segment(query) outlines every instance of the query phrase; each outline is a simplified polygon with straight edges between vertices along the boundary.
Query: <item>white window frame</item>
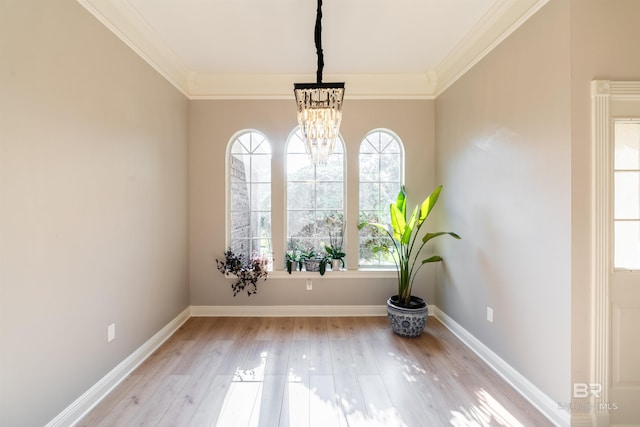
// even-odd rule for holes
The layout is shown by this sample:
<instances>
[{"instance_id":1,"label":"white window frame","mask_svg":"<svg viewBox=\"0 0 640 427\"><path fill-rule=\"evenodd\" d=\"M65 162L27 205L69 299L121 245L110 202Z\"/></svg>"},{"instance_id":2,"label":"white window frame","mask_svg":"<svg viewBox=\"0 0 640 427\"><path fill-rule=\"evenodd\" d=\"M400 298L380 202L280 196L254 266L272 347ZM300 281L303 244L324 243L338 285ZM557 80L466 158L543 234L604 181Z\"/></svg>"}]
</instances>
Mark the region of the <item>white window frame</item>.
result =
<instances>
[{"instance_id":1,"label":"white window frame","mask_svg":"<svg viewBox=\"0 0 640 427\"><path fill-rule=\"evenodd\" d=\"M232 194L231 187L232 183L231 174L231 157L234 144L244 135L253 133L259 135L267 144L269 148L269 156L271 160L273 156L273 151L271 143L264 133L255 129L244 129L235 133L230 139L227 145L225 156L225 183L226 213L225 217L226 229L225 235L226 245L225 249L230 247L232 242L232 220L231 216L232 206ZM269 184L272 192L273 168L271 163L269 175ZM271 227L269 239L271 248L273 248L273 231ZM272 201L269 202L270 208L271 223L273 223L273 208ZM263 254L271 256L273 254Z\"/></svg>"},{"instance_id":2,"label":"white window frame","mask_svg":"<svg viewBox=\"0 0 640 427\"><path fill-rule=\"evenodd\" d=\"M284 149L284 170L285 190L284 205L284 244L285 254L288 248L290 232L289 231L289 208L288 203L289 181L289 166L288 162L289 148L291 141L295 138L299 138L296 133L301 132L298 125L290 133L286 141ZM342 204L343 224L348 223L347 202L347 148L341 134L336 142L336 146L340 145L342 149L342 154L343 158L342 165L343 174L342 179ZM348 250L347 237L346 229L343 238L343 249ZM316 247L315 250L322 250L323 248ZM314 175L317 173L314 169ZM316 206L313 210L317 210Z\"/></svg>"},{"instance_id":3,"label":"white window frame","mask_svg":"<svg viewBox=\"0 0 640 427\"><path fill-rule=\"evenodd\" d=\"M375 134L383 133L388 135L399 145L400 166L400 181L398 187L398 191L405 182L405 165L406 161L404 144L401 138L396 133L389 129L385 128L376 128L368 132L361 140L358 150L358 166L359 170L358 179L358 189L359 193L362 185L360 157L362 153L362 147L369 137ZM395 264L360 265L360 233L358 233L357 251L358 267L361 270L396 270ZM357 216L360 218L361 206L359 201ZM380 177L378 176L377 182L380 186Z\"/></svg>"}]
</instances>

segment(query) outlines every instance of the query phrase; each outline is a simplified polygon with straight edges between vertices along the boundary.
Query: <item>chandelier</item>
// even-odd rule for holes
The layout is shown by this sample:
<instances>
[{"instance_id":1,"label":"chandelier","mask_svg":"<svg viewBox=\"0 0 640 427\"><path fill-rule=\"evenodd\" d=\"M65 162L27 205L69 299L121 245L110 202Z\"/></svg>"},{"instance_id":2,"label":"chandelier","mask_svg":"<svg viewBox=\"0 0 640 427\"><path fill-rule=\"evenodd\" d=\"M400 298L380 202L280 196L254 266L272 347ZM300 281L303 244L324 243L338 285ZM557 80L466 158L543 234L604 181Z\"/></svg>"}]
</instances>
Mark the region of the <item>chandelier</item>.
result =
<instances>
[{"instance_id":1,"label":"chandelier","mask_svg":"<svg viewBox=\"0 0 640 427\"><path fill-rule=\"evenodd\" d=\"M305 144L305 148L313 164L324 164L333 151L339 134L339 128L342 116L342 106L344 94L344 83L322 83L322 73L324 65L321 37L322 0L318 0L315 28L315 43L318 62L316 83L294 83L294 91L297 107L297 118Z\"/></svg>"}]
</instances>

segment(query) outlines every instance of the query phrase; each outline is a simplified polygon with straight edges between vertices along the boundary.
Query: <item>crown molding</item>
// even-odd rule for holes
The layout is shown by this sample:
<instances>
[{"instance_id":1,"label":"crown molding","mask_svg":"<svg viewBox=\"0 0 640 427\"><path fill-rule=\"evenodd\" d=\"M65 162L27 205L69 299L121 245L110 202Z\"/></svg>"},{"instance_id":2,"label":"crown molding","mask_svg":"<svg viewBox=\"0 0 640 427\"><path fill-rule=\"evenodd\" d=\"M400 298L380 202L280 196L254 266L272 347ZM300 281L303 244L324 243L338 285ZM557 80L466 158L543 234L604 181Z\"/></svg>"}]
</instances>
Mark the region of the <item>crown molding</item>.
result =
<instances>
[{"instance_id":1,"label":"crown molding","mask_svg":"<svg viewBox=\"0 0 640 427\"><path fill-rule=\"evenodd\" d=\"M438 96L474 66L546 4L550 0L531 0L511 1L497 0L494 4L473 29L461 40L447 57L435 68L434 73L438 76L437 85L433 93L434 97Z\"/></svg>"},{"instance_id":2,"label":"crown molding","mask_svg":"<svg viewBox=\"0 0 640 427\"><path fill-rule=\"evenodd\" d=\"M293 87L295 83L315 81L315 75L275 75L253 74L210 74L194 73L190 76L188 89L191 99L289 99L293 98ZM323 81L328 82L344 82L347 89L345 99L432 99L435 82L433 75L427 74L415 73L413 74L365 74L325 75Z\"/></svg>"},{"instance_id":3,"label":"crown molding","mask_svg":"<svg viewBox=\"0 0 640 427\"><path fill-rule=\"evenodd\" d=\"M112 0L108 1L90 0L77 0L83 7L104 25L146 62L181 92L189 98L188 83L190 72L182 63L175 53L160 42L158 37L127 0Z\"/></svg>"},{"instance_id":4,"label":"crown molding","mask_svg":"<svg viewBox=\"0 0 640 427\"><path fill-rule=\"evenodd\" d=\"M148 26L128 0L76 0L80 4L189 99L293 99L293 83L298 82L315 81L315 75L224 74L199 73L188 69L173 51L165 47L156 33ZM324 81L343 81L348 89L345 94L345 99L434 99L463 75L550 0L496 0L492 7L470 33L461 40L453 51L433 70L428 70L423 73L365 74L326 75Z\"/></svg>"}]
</instances>

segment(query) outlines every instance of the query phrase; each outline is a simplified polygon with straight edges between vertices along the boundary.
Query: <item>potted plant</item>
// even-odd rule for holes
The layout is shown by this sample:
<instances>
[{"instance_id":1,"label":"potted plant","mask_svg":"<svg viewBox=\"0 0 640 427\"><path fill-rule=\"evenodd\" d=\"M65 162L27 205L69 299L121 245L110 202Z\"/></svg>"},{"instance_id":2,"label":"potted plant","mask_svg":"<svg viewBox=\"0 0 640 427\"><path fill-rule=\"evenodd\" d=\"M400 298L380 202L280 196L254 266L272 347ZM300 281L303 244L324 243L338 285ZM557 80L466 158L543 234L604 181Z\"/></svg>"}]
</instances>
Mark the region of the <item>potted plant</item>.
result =
<instances>
[{"instance_id":1,"label":"potted plant","mask_svg":"<svg viewBox=\"0 0 640 427\"><path fill-rule=\"evenodd\" d=\"M331 269L338 272L341 267L345 267L344 258L346 255L339 246L335 246L331 244L330 246L325 246L325 250L327 254L326 261L331 263Z\"/></svg>"},{"instance_id":2,"label":"potted plant","mask_svg":"<svg viewBox=\"0 0 640 427\"><path fill-rule=\"evenodd\" d=\"M427 303L422 299L412 295L412 287L417 273L424 264L443 261L439 255L433 255L424 259L418 260L421 251L428 242L437 237L445 235L460 239L456 233L446 232L425 233L419 238L421 228L438 200L442 187L438 186L422 203L416 206L408 219L406 206L407 196L404 184L398 194L396 202L390 204L391 231L383 224L372 222L366 222L359 224L358 228L361 229L366 226L371 226L380 230L389 237L390 243L382 243L373 248L374 252L382 251L391 254L396 266L398 275L398 294L391 297L387 300L387 309L391 327L395 333L402 336L415 337L420 335L424 329L428 314Z\"/></svg>"},{"instance_id":3,"label":"potted plant","mask_svg":"<svg viewBox=\"0 0 640 427\"><path fill-rule=\"evenodd\" d=\"M247 260L245 255L235 253L229 248L224 254L224 259L220 260L216 259L217 269L226 276L233 275L237 277L236 281L232 283L232 288L234 297L239 293L246 290L249 297L257 292L257 284L259 279L267 280L268 276L269 258L263 255L256 254L252 254L251 258Z\"/></svg>"},{"instance_id":4,"label":"potted plant","mask_svg":"<svg viewBox=\"0 0 640 427\"><path fill-rule=\"evenodd\" d=\"M289 274L291 274L292 270L297 270L302 271L303 262L303 258L301 250L287 250L285 257L285 262L286 268Z\"/></svg>"},{"instance_id":5,"label":"potted plant","mask_svg":"<svg viewBox=\"0 0 640 427\"><path fill-rule=\"evenodd\" d=\"M325 250L327 255L326 260L331 263L331 269L334 271L338 271L341 267L345 267L344 256L345 258L346 254L343 249L343 228L341 227L339 231L336 235L332 234L331 230L328 231L329 237L329 245L325 246Z\"/></svg>"},{"instance_id":6,"label":"potted plant","mask_svg":"<svg viewBox=\"0 0 640 427\"><path fill-rule=\"evenodd\" d=\"M324 257L318 256L313 248L310 248L300 254L304 263L305 269L308 272L319 272Z\"/></svg>"}]
</instances>

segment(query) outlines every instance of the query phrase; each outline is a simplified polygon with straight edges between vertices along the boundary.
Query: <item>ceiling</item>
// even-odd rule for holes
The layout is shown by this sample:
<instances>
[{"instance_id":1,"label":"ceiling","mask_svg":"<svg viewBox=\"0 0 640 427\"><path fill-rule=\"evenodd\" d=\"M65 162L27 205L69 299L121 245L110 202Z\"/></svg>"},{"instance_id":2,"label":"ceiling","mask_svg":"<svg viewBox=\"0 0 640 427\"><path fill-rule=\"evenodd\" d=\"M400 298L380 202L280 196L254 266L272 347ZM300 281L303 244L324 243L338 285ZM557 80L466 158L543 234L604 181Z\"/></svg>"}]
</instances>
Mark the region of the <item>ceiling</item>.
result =
<instances>
[{"instance_id":1,"label":"ceiling","mask_svg":"<svg viewBox=\"0 0 640 427\"><path fill-rule=\"evenodd\" d=\"M312 0L77 0L90 12L190 99L293 98L293 82L315 83L317 60L314 42L314 30L317 2ZM345 98L434 98L541 7L549 0L323 0L322 43L324 58L323 82L343 81L347 84Z\"/></svg>"}]
</instances>

